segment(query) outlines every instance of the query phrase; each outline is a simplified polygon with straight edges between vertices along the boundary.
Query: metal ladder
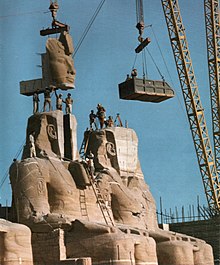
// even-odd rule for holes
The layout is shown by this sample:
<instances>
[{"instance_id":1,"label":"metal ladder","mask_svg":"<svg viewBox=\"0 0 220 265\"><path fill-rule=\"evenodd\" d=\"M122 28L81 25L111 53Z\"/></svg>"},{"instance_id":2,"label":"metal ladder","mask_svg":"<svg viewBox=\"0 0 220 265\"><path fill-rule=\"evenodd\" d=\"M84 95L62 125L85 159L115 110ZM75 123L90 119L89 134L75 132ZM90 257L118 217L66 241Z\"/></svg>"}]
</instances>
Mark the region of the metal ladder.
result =
<instances>
[{"instance_id":1,"label":"metal ladder","mask_svg":"<svg viewBox=\"0 0 220 265\"><path fill-rule=\"evenodd\" d=\"M94 177L93 175L88 168L86 170L89 177L89 180L96 198L106 224L107 225L111 226L115 226L114 220L113 219L102 195L97 183L94 179ZM84 135L83 141L81 145L79 153L81 158L84 159L85 159L86 153L88 147L89 137L91 132L90 131L86 131ZM80 195L80 204L82 216L87 216L88 217L87 209L86 208L85 191L82 190ZM84 192L84 196L82 193L82 192ZM87 136L86 134L87 132Z\"/></svg>"},{"instance_id":2,"label":"metal ladder","mask_svg":"<svg viewBox=\"0 0 220 265\"><path fill-rule=\"evenodd\" d=\"M93 181L91 178L92 176L90 175L90 182L91 184L99 206L101 211L106 224L110 226L115 226L115 225L114 221L106 204L105 200L104 200L100 190L96 181Z\"/></svg>"},{"instance_id":3,"label":"metal ladder","mask_svg":"<svg viewBox=\"0 0 220 265\"><path fill-rule=\"evenodd\" d=\"M88 148L89 136L91 132L89 131L85 131L84 136L79 152L80 157L83 159L85 159L87 148ZM87 132L87 137L86 135Z\"/></svg>"},{"instance_id":4,"label":"metal ladder","mask_svg":"<svg viewBox=\"0 0 220 265\"><path fill-rule=\"evenodd\" d=\"M89 221L89 218L87 208L86 202L85 191L84 189L79 189L79 196L80 208L82 217L86 217Z\"/></svg>"}]
</instances>

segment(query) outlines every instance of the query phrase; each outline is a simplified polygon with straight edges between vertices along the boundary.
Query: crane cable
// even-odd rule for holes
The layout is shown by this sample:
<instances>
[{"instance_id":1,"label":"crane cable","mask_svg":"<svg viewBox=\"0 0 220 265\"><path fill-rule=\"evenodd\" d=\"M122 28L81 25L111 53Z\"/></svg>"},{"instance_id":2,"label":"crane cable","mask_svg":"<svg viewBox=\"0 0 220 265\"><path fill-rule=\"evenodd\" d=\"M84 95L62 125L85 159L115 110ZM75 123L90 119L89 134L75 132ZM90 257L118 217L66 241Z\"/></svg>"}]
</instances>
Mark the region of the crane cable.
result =
<instances>
[{"instance_id":1,"label":"crane cable","mask_svg":"<svg viewBox=\"0 0 220 265\"><path fill-rule=\"evenodd\" d=\"M145 49L144 49L142 53L142 60L143 74L143 78L145 81L146 77L148 80L148 72L147 63Z\"/></svg>"},{"instance_id":2,"label":"crane cable","mask_svg":"<svg viewBox=\"0 0 220 265\"><path fill-rule=\"evenodd\" d=\"M90 29L96 18L105 2L105 0L101 0L101 1L98 6L89 22L82 35L80 39L75 48L74 55L73 53L73 58L74 58L76 54L84 40Z\"/></svg>"},{"instance_id":3,"label":"crane cable","mask_svg":"<svg viewBox=\"0 0 220 265\"><path fill-rule=\"evenodd\" d=\"M25 139L19 148L16 154L15 153L14 159L18 160L17 159L20 155L22 151L26 141L26 139ZM6 180L9 175L9 169L7 169L2 179L1 180L0 185L0 189L2 188ZM42 105L41 112L43 112L44 107ZM51 96L51 98L53 97L54 93L54 91Z\"/></svg>"},{"instance_id":4,"label":"crane cable","mask_svg":"<svg viewBox=\"0 0 220 265\"><path fill-rule=\"evenodd\" d=\"M6 180L9 175L9 169L7 169L2 179L1 178L0 186L0 190L2 188ZM16 154L15 155L15 159L17 159L21 153L23 149L24 143L20 146L20 147Z\"/></svg>"},{"instance_id":5,"label":"crane cable","mask_svg":"<svg viewBox=\"0 0 220 265\"><path fill-rule=\"evenodd\" d=\"M149 26L151 29L154 37L156 41L157 46L161 56L167 72L169 76L170 81L171 80L172 85L173 87L173 83L172 78L170 73L165 59L163 55L163 53L159 44L159 42L155 33L154 28L153 30L153 25L149 25Z\"/></svg>"},{"instance_id":6,"label":"crane cable","mask_svg":"<svg viewBox=\"0 0 220 265\"><path fill-rule=\"evenodd\" d=\"M160 70L157 64L152 55L147 47L146 48L146 49L150 57L158 72L161 77L162 80L165 81L165 79Z\"/></svg>"},{"instance_id":7,"label":"crane cable","mask_svg":"<svg viewBox=\"0 0 220 265\"><path fill-rule=\"evenodd\" d=\"M157 45L159 51L161 56L166 69L167 73L169 77L169 79L171 82L173 90L175 91L174 84L174 83L171 76L169 69L164 56L161 48L159 44L159 42L155 33L154 28L153 30L153 25L149 25L149 26L151 29ZM180 106L183 112L184 113L185 113L185 109L182 103L182 101L177 93L176 92L177 99ZM187 121L187 119L184 120Z\"/></svg>"},{"instance_id":8,"label":"crane cable","mask_svg":"<svg viewBox=\"0 0 220 265\"><path fill-rule=\"evenodd\" d=\"M74 58L81 45L89 31L96 18L105 2L105 0L101 0L101 1L94 13L88 24L83 33L83 34L80 39L76 46L75 51L73 55L73 59ZM0 189L1 189L5 182L9 174L9 170L7 170L4 175L0 183ZM19 149L15 156L15 159L17 159L21 152L23 148L24 144L24 142L21 147ZM28 13L22 13L25 14L31 14L34 12L30 12ZM2 16L0 18L4 18L9 16ZM40 12L42 11L37 11ZM20 13L19 15L21 15Z\"/></svg>"}]
</instances>

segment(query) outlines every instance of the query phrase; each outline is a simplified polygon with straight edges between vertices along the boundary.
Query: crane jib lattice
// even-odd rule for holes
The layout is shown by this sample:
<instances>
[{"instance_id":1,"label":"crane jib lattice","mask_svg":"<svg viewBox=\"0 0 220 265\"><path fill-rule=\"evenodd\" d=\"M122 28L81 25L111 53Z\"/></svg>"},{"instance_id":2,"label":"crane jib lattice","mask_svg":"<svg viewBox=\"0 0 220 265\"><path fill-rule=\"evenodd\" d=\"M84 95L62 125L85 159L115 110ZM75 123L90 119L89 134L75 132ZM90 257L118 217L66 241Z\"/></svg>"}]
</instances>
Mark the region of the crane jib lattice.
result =
<instances>
[{"instance_id":1,"label":"crane jib lattice","mask_svg":"<svg viewBox=\"0 0 220 265\"><path fill-rule=\"evenodd\" d=\"M175 60L184 99L187 114L191 130L199 166L202 178L209 207L213 215L219 214L220 206L220 195L218 175L212 151L205 119L204 112L199 94L197 82L196 81L189 50L184 28L177 0L161 0L169 34L171 44Z\"/></svg>"}]
</instances>

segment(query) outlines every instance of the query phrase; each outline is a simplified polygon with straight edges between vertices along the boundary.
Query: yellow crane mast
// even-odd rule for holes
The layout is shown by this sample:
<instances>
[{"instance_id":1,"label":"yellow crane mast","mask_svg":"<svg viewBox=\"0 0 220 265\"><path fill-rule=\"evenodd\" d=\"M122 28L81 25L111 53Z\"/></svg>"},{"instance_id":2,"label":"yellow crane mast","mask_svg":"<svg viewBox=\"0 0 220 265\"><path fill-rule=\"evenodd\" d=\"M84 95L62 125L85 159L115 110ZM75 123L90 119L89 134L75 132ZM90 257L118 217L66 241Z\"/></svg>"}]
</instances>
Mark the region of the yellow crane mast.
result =
<instances>
[{"instance_id":1,"label":"yellow crane mast","mask_svg":"<svg viewBox=\"0 0 220 265\"><path fill-rule=\"evenodd\" d=\"M212 116L212 124L213 134L214 148L215 160L217 171L219 177L220 171L220 100L220 41L220 36L219 13L219 0L204 0L205 19L206 31L207 52L208 60L209 77L210 89L210 93Z\"/></svg>"},{"instance_id":2,"label":"yellow crane mast","mask_svg":"<svg viewBox=\"0 0 220 265\"><path fill-rule=\"evenodd\" d=\"M175 61L185 104L187 114L192 134L192 136L196 152L199 166L208 203L211 214L215 215L219 214L220 208L220 198L219 179L208 133L204 112L201 101L195 76L191 58L186 37L184 25L183 25L179 7L177 0L161 0L162 5L165 17Z\"/></svg>"}]
</instances>

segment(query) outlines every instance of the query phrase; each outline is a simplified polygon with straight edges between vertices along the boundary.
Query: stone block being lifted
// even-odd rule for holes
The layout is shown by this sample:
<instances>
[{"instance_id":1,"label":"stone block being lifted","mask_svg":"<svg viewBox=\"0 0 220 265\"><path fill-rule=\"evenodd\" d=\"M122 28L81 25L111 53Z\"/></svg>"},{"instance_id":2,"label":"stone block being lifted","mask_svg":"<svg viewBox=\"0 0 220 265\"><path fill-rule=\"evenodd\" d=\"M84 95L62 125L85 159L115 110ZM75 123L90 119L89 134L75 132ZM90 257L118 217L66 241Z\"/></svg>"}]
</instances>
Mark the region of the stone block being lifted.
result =
<instances>
[{"instance_id":1,"label":"stone block being lifted","mask_svg":"<svg viewBox=\"0 0 220 265\"><path fill-rule=\"evenodd\" d=\"M127 79L126 81L119 84L119 93L120 99L131 100L137 100L147 102L159 103L160 102L168 99L174 97L174 90L169 86L167 82L163 81L153 80L142 79L134 77Z\"/></svg>"},{"instance_id":2,"label":"stone block being lifted","mask_svg":"<svg viewBox=\"0 0 220 265\"><path fill-rule=\"evenodd\" d=\"M42 78L20 82L20 94L30 96L37 92L40 93L44 92L46 88L50 87L65 90L74 89L75 73L74 63L72 57L74 50L71 35L67 32L61 32L59 39L52 38L48 38L46 44L46 53L41 55L42 67Z\"/></svg>"}]
</instances>

